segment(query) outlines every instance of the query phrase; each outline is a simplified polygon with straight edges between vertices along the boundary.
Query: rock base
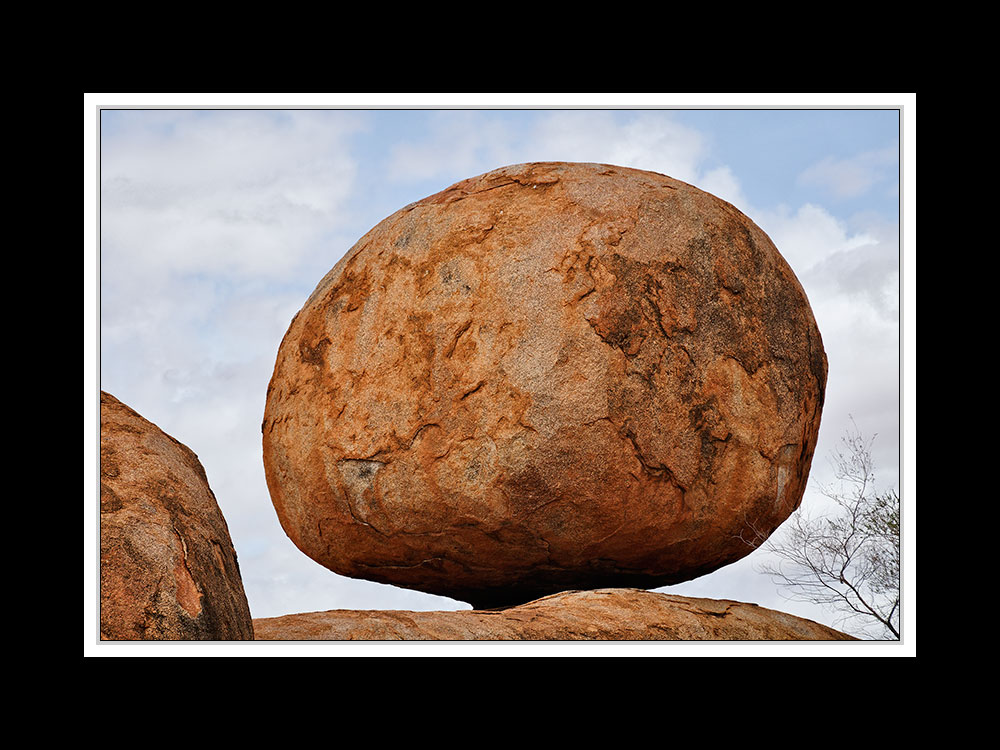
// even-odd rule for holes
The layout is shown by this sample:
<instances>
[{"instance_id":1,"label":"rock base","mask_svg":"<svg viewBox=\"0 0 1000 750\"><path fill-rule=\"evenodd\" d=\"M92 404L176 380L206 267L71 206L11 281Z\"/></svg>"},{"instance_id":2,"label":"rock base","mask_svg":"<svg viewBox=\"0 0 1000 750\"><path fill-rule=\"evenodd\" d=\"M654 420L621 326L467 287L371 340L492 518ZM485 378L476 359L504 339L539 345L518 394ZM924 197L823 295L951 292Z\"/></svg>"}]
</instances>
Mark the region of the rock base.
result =
<instances>
[{"instance_id":1,"label":"rock base","mask_svg":"<svg viewBox=\"0 0 1000 750\"><path fill-rule=\"evenodd\" d=\"M255 641L584 641L834 641L857 640L851 636L809 620L751 604L734 601L684 597L636 589L611 588L585 591L570 591L548 596L519 606L498 610L418 611L336 610L254 619Z\"/></svg>"}]
</instances>

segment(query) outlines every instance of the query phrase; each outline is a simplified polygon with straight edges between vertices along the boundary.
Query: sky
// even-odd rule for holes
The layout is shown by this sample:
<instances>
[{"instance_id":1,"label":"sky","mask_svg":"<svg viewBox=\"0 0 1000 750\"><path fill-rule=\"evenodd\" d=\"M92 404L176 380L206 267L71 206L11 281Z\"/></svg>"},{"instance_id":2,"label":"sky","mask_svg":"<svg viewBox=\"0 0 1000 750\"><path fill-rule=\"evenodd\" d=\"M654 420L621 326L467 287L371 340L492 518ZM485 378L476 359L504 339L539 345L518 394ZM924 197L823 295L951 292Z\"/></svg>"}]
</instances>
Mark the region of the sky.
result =
<instances>
[{"instance_id":1,"label":"sky","mask_svg":"<svg viewBox=\"0 0 1000 750\"><path fill-rule=\"evenodd\" d=\"M332 609L468 610L464 602L333 574L301 553L281 530L264 481L260 434L265 395L281 337L319 280L365 232L398 209L465 178L510 164L534 161L600 162L660 172L694 185L734 204L769 235L803 284L820 328L830 365L821 432L802 508L820 510L826 501L820 488L833 482L830 456L851 424L871 438L879 488L904 490L904 533L912 535L913 471L908 449L915 439L913 352L915 337L913 206L904 191L914 177L915 95L849 95L810 103L808 97L713 97L534 95L311 97L100 94L85 100L85 607L93 606L98 391L112 394L198 454L230 529L253 618ZM658 592L756 603L836 627L834 613L787 600L760 568L765 549L714 573ZM904 561L912 563L913 543L904 535ZM915 617L915 598L903 614Z\"/></svg>"}]
</instances>

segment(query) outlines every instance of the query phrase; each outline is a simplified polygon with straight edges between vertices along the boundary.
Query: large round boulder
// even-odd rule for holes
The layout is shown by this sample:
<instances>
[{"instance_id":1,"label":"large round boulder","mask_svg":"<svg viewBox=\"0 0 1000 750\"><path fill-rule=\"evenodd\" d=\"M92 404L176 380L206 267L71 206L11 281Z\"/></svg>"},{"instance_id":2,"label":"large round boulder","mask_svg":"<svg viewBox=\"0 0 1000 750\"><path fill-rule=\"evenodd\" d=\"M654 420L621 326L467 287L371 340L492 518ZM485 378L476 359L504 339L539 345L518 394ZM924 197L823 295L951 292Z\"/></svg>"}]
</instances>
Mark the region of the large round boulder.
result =
<instances>
[{"instance_id":1,"label":"large round boulder","mask_svg":"<svg viewBox=\"0 0 1000 750\"><path fill-rule=\"evenodd\" d=\"M368 232L325 276L294 319L281 344L267 395L262 431L266 479L282 527L301 551L335 572L456 598L480 607L509 605L568 589L663 586L697 577L745 556L799 506L819 429L827 366L819 331L801 285L765 233L731 204L662 174L598 164L534 163L503 168L462 182L394 213Z\"/></svg>"},{"instance_id":2,"label":"large round boulder","mask_svg":"<svg viewBox=\"0 0 1000 750\"><path fill-rule=\"evenodd\" d=\"M110 394L101 391L100 496L100 636L102 640L253 640L253 626L236 556L227 525L196 454Z\"/></svg>"}]
</instances>

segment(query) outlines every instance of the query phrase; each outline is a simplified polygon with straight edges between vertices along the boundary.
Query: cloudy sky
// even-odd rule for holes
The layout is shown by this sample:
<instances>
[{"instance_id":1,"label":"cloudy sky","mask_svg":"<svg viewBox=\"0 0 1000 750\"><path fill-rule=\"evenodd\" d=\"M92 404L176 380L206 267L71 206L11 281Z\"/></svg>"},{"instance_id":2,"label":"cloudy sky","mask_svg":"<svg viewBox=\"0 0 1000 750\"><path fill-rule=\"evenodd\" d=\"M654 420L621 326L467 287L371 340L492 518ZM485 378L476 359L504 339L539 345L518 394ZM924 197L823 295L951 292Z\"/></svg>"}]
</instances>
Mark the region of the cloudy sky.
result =
<instances>
[{"instance_id":1,"label":"cloudy sky","mask_svg":"<svg viewBox=\"0 0 1000 750\"><path fill-rule=\"evenodd\" d=\"M504 165L541 160L601 162L661 172L716 194L740 208L772 238L806 289L824 339L831 368L820 439L804 506L818 508L825 502L817 487L832 480L828 459L852 419L863 435L876 435L873 450L880 488L902 487L901 413L901 336L912 337L912 289L903 295L904 269L912 275L912 234L901 247L901 165L904 121L898 106L916 104L910 95L848 96L807 109L801 98L680 103L645 99L627 103L529 97L496 103L443 96L398 100L373 96L352 107L349 100L298 97L305 107L273 109L271 99L175 97L170 100L117 94L94 96L85 109L85 155L94 167L84 184L92 202L85 207L85 438L96 435L97 391L106 390L196 452L203 464L234 539L252 615L258 617L331 609L467 609L462 602L335 575L304 556L281 531L265 485L259 436L265 393L280 339L317 282L366 231L399 208L463 179ZM759 568L761 551L698 580L660 591L752 602L834 625L833 614L786 600ZM95 497L94 444L85 458L85 490ZM96 538L92 503L85 517L86 545Z\"/></svg>"}]
</instances>

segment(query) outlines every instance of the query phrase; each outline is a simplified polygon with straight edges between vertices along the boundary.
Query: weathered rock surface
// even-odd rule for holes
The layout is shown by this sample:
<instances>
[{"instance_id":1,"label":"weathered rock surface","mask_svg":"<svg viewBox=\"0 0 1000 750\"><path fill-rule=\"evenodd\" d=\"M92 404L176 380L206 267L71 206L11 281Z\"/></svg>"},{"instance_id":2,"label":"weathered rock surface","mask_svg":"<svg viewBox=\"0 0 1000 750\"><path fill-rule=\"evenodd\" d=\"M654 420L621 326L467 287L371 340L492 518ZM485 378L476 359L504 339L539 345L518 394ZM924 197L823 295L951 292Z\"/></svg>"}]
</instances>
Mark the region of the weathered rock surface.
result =
<instances>
[{"instance_id":1,"label":"weathered rock surface","mask_svg":"<svg viewBox=\"0 0 1000 750\"><path fill-rule=\"evenodd\" d=\"M252 620L228 528L196 454L109 394L101 392L100 504L101 580L100 634L103 640L253 640Z\"/></svg>"},{"instance_id":2,"label":"weathered rock surface","mask_svg":"<svg viewBox=\"0 0 1000 750\"><path fill-rule=\"evenodd\" d=\"M750 553L749 539L769 535L799 504L812 461L828 369L819 331L800 283L764 232L730 204L668 176L596 164L536 163L504 168L467 180L400 210L369 231L323 279L292 322L278 353L262 423L264 466L274 506L285 532L304 553L337 573L450 596L482 608L518 603L563 590L605 587L658 587L701 576Z\"/></svg>"},{"instance_id":3,"label":"weathered rock surface","mask_svg":"<svg viewBox=\"0 0 1000 750\"><path fill-rule=\"evenodd\" d=\"M564 592L501 611L440 611L436 612L337 610L254 619L255 640L343 641L356 640L518 640L523 641L630 640L823 641L856 640L848 635L809 620L754 605L733 601L686 597L633 589L601 589L597 590Z\"/></svg>"}]
</instances>

